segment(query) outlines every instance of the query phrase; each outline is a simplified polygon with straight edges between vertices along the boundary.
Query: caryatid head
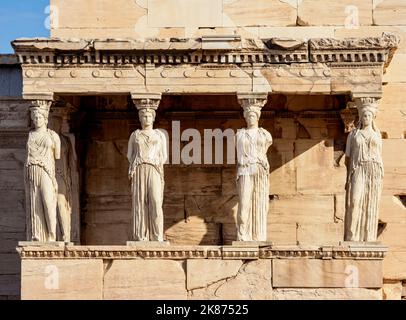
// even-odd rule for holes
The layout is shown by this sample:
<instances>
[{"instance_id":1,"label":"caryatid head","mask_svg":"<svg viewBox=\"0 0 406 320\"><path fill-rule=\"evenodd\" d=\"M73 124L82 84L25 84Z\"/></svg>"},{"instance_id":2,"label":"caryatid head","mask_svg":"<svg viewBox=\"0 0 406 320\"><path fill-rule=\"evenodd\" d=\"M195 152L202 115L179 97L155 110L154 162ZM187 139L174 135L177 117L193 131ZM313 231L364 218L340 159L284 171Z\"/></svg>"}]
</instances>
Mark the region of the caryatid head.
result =
<instances>
[{"instance_id":1,"label":"caryatid head","mask_svg":"<svg viewBox=\"0 0 406 320\"><path fill-rule=\"evenodd\" d=\"M51 101L39 100L37 100L33 102L31 108L30 106L31 119L36 129L43 127L47 127L50 107L52 103Z\"/></svg>"},{"instance_id":2,"label":"caryatid head","mask_svg":"<svg viewBox=\"0 0 406 320\"><path fill-rule=\"evenodd\" d=\"M155 120L156 115L156 111L152 108L141 108L143 109L139 109L138 115L139 113L139 118L141 125L141 126L143 129L150 128L152 127Z\"/></svg>"},{"instance_id":3,"label":"caryatid head","mask_svg":"<svg viewBox=\"0 0 406 320\"><path fill-rule=\"evenodd\" d=\"M249 106L244 108L244 114L243 114L247 124L248 129L249 128L254 128L258 127L258 123L260 118L261 112L261 108L256 106Z\"/></svg>"},{"instance_id":4,"label":"caryatid head","mask_svg":"<svg viewBox=\"0 0 406 320\"><path fill-rule=\"evenodd\" d=\"M359 123L358 127L363 128L371 125L375 131L376 129L374 122L378 110L378 106L377 99L373 98L360 98L357 102L358 113L359 117Z\"/></svg>"}]
</instances>

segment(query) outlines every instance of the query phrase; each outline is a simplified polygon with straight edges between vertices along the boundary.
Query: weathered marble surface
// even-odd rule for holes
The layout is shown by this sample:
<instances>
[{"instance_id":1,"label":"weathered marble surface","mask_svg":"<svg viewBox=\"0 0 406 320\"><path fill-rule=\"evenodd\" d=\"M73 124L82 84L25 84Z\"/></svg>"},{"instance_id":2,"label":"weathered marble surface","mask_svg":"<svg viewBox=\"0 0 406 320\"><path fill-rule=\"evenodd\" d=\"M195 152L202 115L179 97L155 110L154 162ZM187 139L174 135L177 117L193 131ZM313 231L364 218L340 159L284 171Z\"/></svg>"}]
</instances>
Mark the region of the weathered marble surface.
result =
<instances>
[{"instance_id":1,"label":"weathered marble surface","mask_svg":"<svg viewBox=\"0 0 406 320\"><path fill-rule=\"evenodd\" d=\"M352 130L347 138L346 153L347 168L346 201L345 231L344 238L347 241L357 241L368 242L377 240L379 212L379 204L382 191L382 187L384 175L384 169L382 159L382 139L381 134L374 121L377 111L377 101L373 98L361 98L356 100L359 113L359 123L356 129Z\"/></svg>"},{"instance_id":2,"label":"weathered marble surface","mask_svg":"<svg viewBox=\"0 0 406 320\"><path fill-rule=\"evenodd\" d=\"M236 137L237 159L237 178L236 176L238 195L237 230L237 241L267 241L267 217L269 209L269 164L267 156L267 152L273 141L271 135L266 129L258 127L262 107L266 104L266 95L259 96L251 94L249 95L238 95L239 101L244 111L244 117L248 126L237 131Z\"/></svg>"},{"instance_id":3,"label":"weathered marble surface","mask_svg":"<svg viewBox=\"0 0 406 320\"><path fill-rule=\"evenodd\" d=\"M163 241L164 234L163 197L165 181L164 180L164 170L163 166L167 160L167 143L165 134L161 131L153 128L156 112L160 99L144 98L146 99L134 99L138 111L141 128L133 132L129 138L127 156L129 163L128 177L131 181L133 231L131 240L138 241Z\"/></svg>"},{"instance_id":4,"label":"weathered marble surface","mask_svg":"<svg viewBox=\"0 0 406 320\"><path fill-rule=\"evenodd\" d=\"M57 213L57 206L58 184L56 178L56 169L55 160L60 159L61 153L61 142L58 134L54 131L48 128L48 117L52 101L40 100L35 100L30 110L34 129L29 132L27 144L27 158L25 166L26 207L27 223L27 240L31 241L50 242L56 241Z\"/></svg>"}]
</instances>

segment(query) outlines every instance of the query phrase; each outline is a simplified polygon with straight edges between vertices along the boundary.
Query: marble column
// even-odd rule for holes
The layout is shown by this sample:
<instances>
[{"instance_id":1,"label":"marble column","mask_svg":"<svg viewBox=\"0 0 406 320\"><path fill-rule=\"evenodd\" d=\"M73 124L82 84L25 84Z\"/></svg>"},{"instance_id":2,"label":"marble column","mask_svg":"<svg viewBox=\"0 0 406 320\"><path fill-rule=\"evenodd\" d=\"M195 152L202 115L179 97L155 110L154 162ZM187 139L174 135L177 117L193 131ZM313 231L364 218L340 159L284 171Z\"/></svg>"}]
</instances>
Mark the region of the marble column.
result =
<instances>
[{"instance_id":1,"label":"marble column","mask_svg":"<svg viewBox=\"0 0 406 320\"><path fill-rule=\"evenodd\" d=\"M163 205L164 183L164 173L163 166L167 159L167 139L165 134L161 130L153 128L157 108L160 102L161 94L133 94L132 98L137 109L141 125L141 129L135 130L130 136L128 145L129 177L131 181L132 203L132 241L141 242L147 242L151 241L164 243L164 223L162 205Z\"/></svg>"},{"instance_id":2,"label":"marble column","mask_svg":"<svg viewBox=\"0 0 406 320\"><path fill-rule=\"evenodd\" d=\"M383 182L384 172L382 158L382 141L381 134L375 123L375 120L378 109L378 98L374 97L355 97L354 101L358 111L359 121L357 125L348 135L345 154L347 170L346 196L345 232L344 241L361 242L375 242L377 237L379 210L379 204Z\"/></svg>"},{"instance_id":3,"label":"marble column","mask_svg":"<svg viewBox=\"0 0 406 320\"><path fill-rule=\"evenodd\" d=\"M55 106L51 112L51 127L59 134L61 142L61 158L56 163L56 177L58 184L57 209L58 219L58 240L66 242L72 242L76 244L80 244L80 206L79 199L80 195L79 182L78 162L75 144L75 135L71 132L70 123L72 114L78 109L68 103L63 103L62 106Z\"/></svg>"},{"instance_id":4,"label":"marble column","mask_svg":"<svg viewBox=\"0 0 406 320\"><path fill-rule=\"evenodd\" d=\"M269 165L267 157L267 152L272 143L272 136L268 131L258 126L261 110L267 101L267 94L250 93L248 94L238 94L238 100L244 111L244 117L248 126L238 130L236 138L237 156L237 187L239 198L237 218L237 241L248 241L265 242L267 239L267 220L269 204Z\"/></svg>"},{"instance_id":5,"label":"marble column","mask_svg":"<svg viewBox=\"0 0 406 320\"><path fill-rule=\"evenodd\" d=\"M27 240L39 242L56 242L57 214L57 205L58 185L55 172L55 160L60 159L61 153L61 142L58 134L54 131L48 128L49 111L53 102L52 100L41 99L43 100L32 100L30 110L32 128L28 135L27 148L27 156L24 169L24 173L26 194Z\"/></svg>"}]
</instances>

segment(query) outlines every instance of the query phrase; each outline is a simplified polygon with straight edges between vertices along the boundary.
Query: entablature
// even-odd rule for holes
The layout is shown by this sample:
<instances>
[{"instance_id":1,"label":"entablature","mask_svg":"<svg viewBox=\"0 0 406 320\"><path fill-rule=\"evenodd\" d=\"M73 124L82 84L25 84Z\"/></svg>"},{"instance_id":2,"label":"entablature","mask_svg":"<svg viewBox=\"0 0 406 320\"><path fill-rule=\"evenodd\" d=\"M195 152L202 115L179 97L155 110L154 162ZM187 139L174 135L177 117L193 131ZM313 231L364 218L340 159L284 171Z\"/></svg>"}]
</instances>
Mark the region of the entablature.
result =
<instances>
[{"instance_id":1,"label":"entablature","mask_svg":"<svg viewBox=\"0 0 406 320\"><path fill-rule=\"evenodd\" d=\"M294 94L345 94L382 91L382 76L394 53L399 42L398 37L392 34L385 33L380 37L339 39L323 38L306 40L290 39L242 39L238 36L206 37L195 39L152 39L143 41L114 39L98 40L20 39L12 43L23 69L24 95L28 95L38 92L68 93L79 94L102 93L157 92L168 94L258 92L266 92Z\"/></svg>"},{"instance_id":2,"label":"entablature","mask_svg":"<svg viewBox=\"0 0 406 320\"><path fill-rule=\"evenodd\" d=\"M388 248L379 244L365 244L353 245L339 244L336 246L329 245L325 246L306 246L294 245L264 246L266 247L245 245L243 246L175 246L171 245L165 246L155 246L151 245L145 246L85 246L65 245L60 247L51 245L24 245L20 244L17 249L22 259L59 259L63 258L70 259L90 259L94 258L105 259L132 259L136 258L151 259L170 259L174 260L191 259L288 259L296 258L317 259L350 259L373 260L383 260L388 250Z\"/></svg>"}]
</instances>

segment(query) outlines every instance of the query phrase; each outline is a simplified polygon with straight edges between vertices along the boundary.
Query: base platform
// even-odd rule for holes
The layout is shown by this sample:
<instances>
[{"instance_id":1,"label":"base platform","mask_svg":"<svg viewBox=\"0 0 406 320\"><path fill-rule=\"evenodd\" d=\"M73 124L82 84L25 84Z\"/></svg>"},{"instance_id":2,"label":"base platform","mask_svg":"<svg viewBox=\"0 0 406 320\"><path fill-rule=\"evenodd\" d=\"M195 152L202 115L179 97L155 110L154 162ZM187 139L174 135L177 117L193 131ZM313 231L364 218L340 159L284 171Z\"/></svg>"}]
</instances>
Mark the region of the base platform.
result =
<instances>
[{"instance_id":1,"label":"base platform","mask_svg":"<svg viewBox=\"0 0 406 320\"><path fill-rule=\"evenodd\" d=\"M382 299L383 278L382 273L382 263L388 248L381 245L349 246L250 246L181 246L165 244L158 247L123 245L125 246L86 246L66 245L61 247L22 243L17 249L21 258L21 299L164 299L217 299L228 300L253 299Z\"/></svg>"}]
</instances>

